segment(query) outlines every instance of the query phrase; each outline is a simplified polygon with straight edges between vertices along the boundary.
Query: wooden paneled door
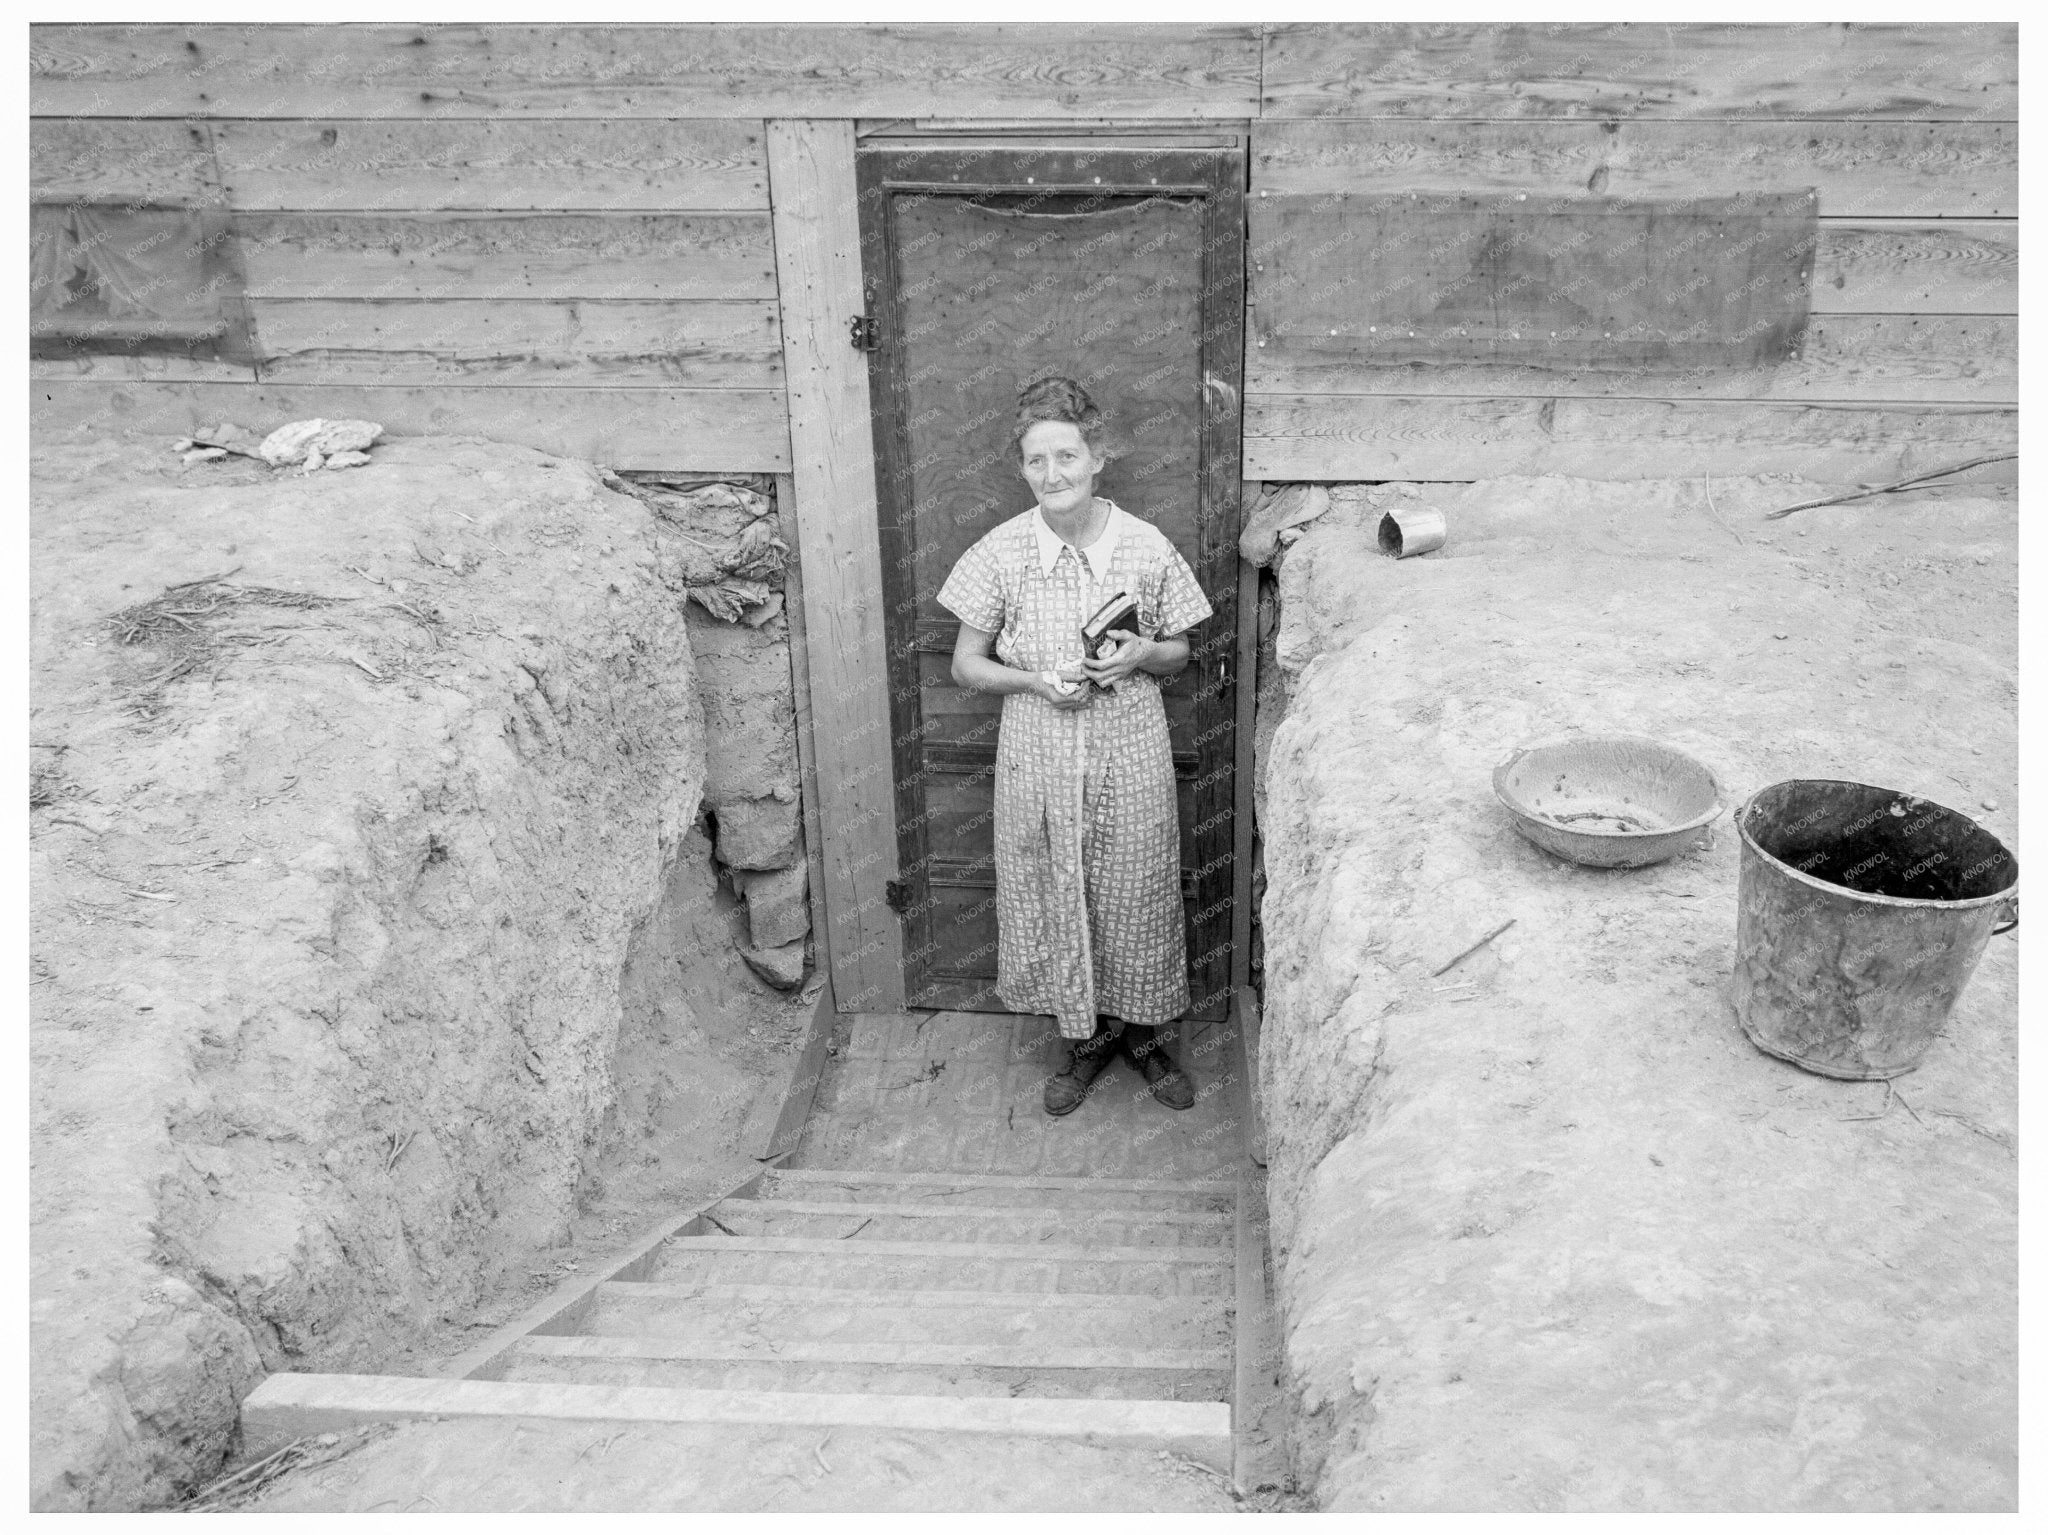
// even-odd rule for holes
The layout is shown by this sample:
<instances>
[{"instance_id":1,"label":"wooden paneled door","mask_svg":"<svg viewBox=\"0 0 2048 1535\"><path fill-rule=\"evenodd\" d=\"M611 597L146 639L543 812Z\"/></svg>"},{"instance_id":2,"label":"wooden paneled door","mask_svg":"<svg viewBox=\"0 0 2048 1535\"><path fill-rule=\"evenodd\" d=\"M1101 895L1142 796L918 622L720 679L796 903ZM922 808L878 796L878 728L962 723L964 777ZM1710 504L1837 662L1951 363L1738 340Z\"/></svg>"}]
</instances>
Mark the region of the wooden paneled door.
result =
<instances>
[{"instance_id":1,"label":"wooden paneled door","mask_svg":"<svg viewBox=\"0 0 2048 1535\"><path fill-rule=\"evenodd\" d=\"M1010 448L1016 396L1023 383L1052 372L1079 378L1105 410L1114 454L1097 492L1164 530L1195 571L1216 612L1189 634L1194 660L1164 691L1180 800L1182 876L1194 1018L1223 1017L1228 1005L1233 880L1232 823L1244 268L1243 150L959 148L928 144L857 152L863 275L871 326L849 338L870 347L901 878L887 892L902 921L906 993L911 1006L1002 1011L994 992L997 932L992 854L993 781L1000 698L957 689L949 675L957 622L934 598L957 558L984 532L1035 504Z\"/></svg>"}]
</instances>

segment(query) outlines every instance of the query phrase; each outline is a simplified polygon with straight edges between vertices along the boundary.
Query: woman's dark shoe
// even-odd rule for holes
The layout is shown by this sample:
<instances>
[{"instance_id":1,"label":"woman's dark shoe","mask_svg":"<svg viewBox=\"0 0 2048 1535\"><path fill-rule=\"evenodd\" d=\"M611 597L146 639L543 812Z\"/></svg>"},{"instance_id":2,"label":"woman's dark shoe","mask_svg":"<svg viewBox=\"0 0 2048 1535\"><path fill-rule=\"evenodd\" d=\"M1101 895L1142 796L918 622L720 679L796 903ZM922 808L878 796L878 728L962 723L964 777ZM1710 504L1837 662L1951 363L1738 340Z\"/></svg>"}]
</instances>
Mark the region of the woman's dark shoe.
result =
<instances>
[{"instance_id":1,"label":"woman's dark shoe","mask_svg":"<svg viewBox=\"0 0 2048 1535\"><path fill-rule=\"evenodd\" d=\"M1127 1025L1122 1034L1123 1050L1151 1086L1155 1098L1171 1109L1184 1110L1193 1106L1196 1096L1192 1082L1174 1062L1165 1045L1178 1032L1172 1025L1163 1028Z\"/></svg>"},{"instance_id":2,"label":"woman's dark shoe","mask_svg":"<svg viewBox=\"0 0 2048 1535\"><path fill-rule=\"evenodd\" d=\"M1044 1091L1044 1106L1048 1114L1058 1116L1072 1112L1085 1099L1092 1083L1109 1064L1114 1057L1119 1036L1098 1021L1096 1033L1089 1040L1072 1042L1067 1067L1047 1080Z\"/></svg>"}]
</instances>

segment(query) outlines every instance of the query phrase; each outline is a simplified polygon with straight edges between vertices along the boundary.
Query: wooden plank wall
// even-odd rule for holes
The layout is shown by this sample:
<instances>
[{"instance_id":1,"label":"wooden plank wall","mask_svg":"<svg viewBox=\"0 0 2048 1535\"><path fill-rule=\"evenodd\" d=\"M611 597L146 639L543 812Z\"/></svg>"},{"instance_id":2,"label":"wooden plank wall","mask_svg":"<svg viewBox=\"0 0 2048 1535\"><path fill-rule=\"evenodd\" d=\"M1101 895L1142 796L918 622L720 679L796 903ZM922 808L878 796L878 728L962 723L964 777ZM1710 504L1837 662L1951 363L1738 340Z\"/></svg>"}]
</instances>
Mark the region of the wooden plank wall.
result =
<instances>
[{"instance_id":1,"label":"wooden plank wall","mask_svg":"<svg viewBox=\"0 0 2048 1535\"><path fill-rule=\"evenodd\" d=\"M1248 344L1246 474L1268 479L1453 478L1548 470L1604 475L1772 470L1861 479L2010 445L2016 435L2016 29L2009 25L1512 24L1409 25L419 26L49 25L32 28L32 196L145 198L230 208L242 236L259 360L252 368L154 357L36 364L38 419L57 425L112 412L131 424L189 427L205 417L369 413L397 431L485 431L631 468L784 471L791 463L763 144L764 118L907 120L1075 135L1153 124L1252 121L1253 323ZM1822 215L1808 343L1793 364L1668 378L1598 369L1330 368L1258 339L1257 306L1285 304L1288 273L1258 267L1261 204L1412 194L1672 198L1812 186Z\"/></svg>"},{"instance_id":2,"label":"wooden plank wall","mask_svg":"<svg viewBox=\"0 0 2048 1535\"><path fill-rule=\"evenodd\" d=\"M578 25L41 25L32 30L33 109L38 115L267 118L337 116L395 119L435 117L507 119L849 118L954 114L979 118L1248 117L1259 91L1261 35L1256 24L1037 23Z\"/></svg>"},{"instance_id":3,"label":"wooden plank wall","mask_svg":"<svg viewBox=\"0 0 2048 1535\"><path fill-rule=\"evenodd\" d=\"M2012 26L1515 25L1277 27L1269 37L1253 144L1246 476L1270 480L1452 479L1545 472L1610 477L1780 472L1820 479L1879 480L2017 446L2017 49ZM1479 365L1337 366L1286 337L1335 316L1316 313L1317 262L1370 262L1372 252L1278 237L1281 208L1314 214L1352 198L1410 199L1423 220L1431 197L1684 199L1815 188L1821 221L1805 342L1791 362L1749 369L1658 370ZM1287 271L1287 245L1314 257Z\"/></svg>"},{"instance_id":4,"label":"wooden plank wall","mask_svg":"<svg viewBox=\"0 0 2048 1535\"><path fill-rule=\"evenodd\" d=\"M1257 100L1260 34L1249 26L918 26L81 25L32 29L32 198L146 200L230 208L246 265L258 360L252 368L161 358L93 357L34 365L36 421L51 428L99 418L172 433L227 416L259 430L300 414L369 416L396 432L478 432L631 469L782 471L792 466L763 131L766 116L846 119L943 111L1056 119L1077 115L1247 117Z\"/></svg>"},{"instance_id":5,"label":"wooden plank wall","mask_svg":"<svg viewBox=\"0 0 2048 1535\"><path fill-rule=\"evenodd\" d=\"M629 468L774 471L790 463L762 122L434 121L38 118L31 125L33 198L142 197L228 207L237 232L258 359L253 367L110 357L35 363L36 403L44 420L63 425L109 411L129 424L179 430L227 417L259 431L299 415L370 417L397 433L477 433Z\"/></svg>"}]
</instances>

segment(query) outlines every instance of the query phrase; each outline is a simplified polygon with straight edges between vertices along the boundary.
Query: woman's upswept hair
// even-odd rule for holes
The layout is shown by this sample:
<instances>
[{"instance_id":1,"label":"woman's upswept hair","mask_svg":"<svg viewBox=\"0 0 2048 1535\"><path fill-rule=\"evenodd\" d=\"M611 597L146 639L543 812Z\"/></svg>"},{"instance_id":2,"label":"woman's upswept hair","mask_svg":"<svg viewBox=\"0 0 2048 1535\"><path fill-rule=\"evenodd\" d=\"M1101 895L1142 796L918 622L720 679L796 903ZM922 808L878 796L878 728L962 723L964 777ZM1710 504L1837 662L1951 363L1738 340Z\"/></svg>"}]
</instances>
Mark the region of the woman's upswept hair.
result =
<instances>
[{"instance_id":1,"label":"woman's upswept hair","mask_svg":"<svg viewBox=\"0 0 2048 1535\"><path fill-rule=\"evenodd\" d=\"M1066 422L1076 426L1090 449L1099 455L1103 454L1104 417L1087 390L1076 380L1064 376L1050 375L1032 381L1021 390L1018 398L1016 422L1012 436L1013 451L1022 459L1022 439L1032 426L1047 421Z\"/></svg>"}]
</instances>

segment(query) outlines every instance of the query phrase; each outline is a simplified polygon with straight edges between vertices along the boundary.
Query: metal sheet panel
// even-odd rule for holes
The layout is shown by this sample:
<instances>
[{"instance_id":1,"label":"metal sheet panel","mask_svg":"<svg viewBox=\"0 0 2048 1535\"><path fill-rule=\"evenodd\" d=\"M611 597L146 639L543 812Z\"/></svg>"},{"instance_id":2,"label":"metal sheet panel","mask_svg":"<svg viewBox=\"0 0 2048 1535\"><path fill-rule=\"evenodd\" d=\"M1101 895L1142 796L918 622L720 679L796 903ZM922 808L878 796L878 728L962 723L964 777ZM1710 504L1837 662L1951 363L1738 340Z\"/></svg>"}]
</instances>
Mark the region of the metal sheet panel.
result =
<instances>
[{"instance_id":1,"label":"metal sheet panel","mask_svg":"<svg viewBox=\"0 0 2048 1535\"><path fill-rule=\"evenodd\" d=\"M1363 368L1477 362L1564 368L1755 366L1790 357L1805 331L1817 234L1816 195L1805 190L1718 198L1635 200L1531 195L1286 195L1253 199L1252 238L1253 349Z\"/></svg>"}]
</instances>

